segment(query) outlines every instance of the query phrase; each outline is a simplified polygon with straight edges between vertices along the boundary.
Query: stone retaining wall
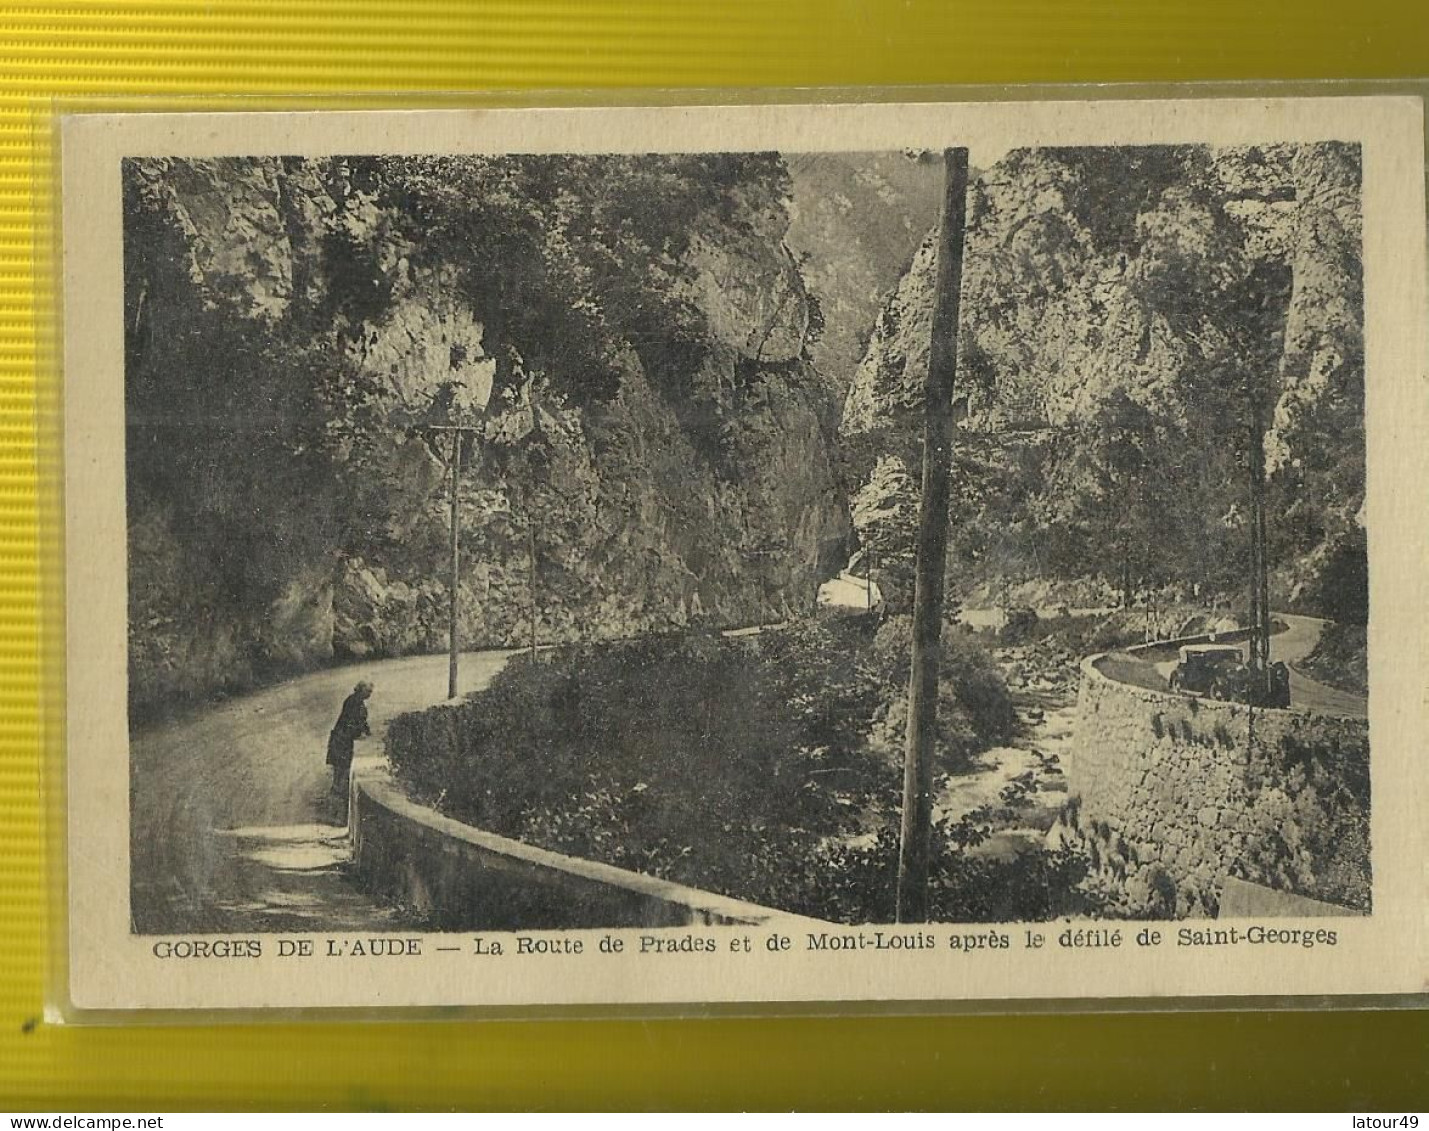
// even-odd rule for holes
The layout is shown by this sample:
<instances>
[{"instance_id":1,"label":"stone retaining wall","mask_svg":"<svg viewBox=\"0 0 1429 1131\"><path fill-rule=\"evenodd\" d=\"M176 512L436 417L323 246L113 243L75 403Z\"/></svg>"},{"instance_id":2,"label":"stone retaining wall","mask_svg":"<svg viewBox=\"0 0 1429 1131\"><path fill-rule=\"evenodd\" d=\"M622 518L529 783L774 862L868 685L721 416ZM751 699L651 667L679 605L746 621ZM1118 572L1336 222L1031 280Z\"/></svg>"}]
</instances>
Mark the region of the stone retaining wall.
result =
<instances>
[{"instance_id":1,"label":"stone retaining wall","mask_svg":"<svg viewBox=\"0 0 1429 1131\"><path fill-rule=\"evenodd\" d=\"M1076 732L1068 774L1071 797L1062 830L1081 841L1103 879L1131 913L1165 916L1215 915L1226 877L1237 877L1284 892L1368 912L1370 891L1368 730L1366 720L1318 715L1301 710L1272 710L1131 686L1109 678L1097 666L1102 656L1083 661Z\"/></svg>"},{"instance_id":2,"label":"stone retaining wall","mask_svg":"<svg viewBox=\"0 0 1429 1131\"><path fill-rule=\"evenodd\" d=\"M756 925L777 918L794 918L780 911L579 858L559 854L468 826L408 799L379 760L356 765L351 784L349 818L355 869L364 888L413 912L436 930L502 930L559 928L668 927L690 925Z\"/></svg>"}]
</instances>

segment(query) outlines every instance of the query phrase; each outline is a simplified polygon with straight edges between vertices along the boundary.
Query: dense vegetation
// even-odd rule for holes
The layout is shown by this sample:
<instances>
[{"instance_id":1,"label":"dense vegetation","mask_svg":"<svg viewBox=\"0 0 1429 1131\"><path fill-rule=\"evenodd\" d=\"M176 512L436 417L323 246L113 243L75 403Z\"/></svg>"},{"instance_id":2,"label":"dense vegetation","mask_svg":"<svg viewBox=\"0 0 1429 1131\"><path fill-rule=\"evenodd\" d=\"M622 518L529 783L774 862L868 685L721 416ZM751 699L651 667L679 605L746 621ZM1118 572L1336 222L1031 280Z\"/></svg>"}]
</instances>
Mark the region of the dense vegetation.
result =
<instances>
[{"instance_id":1,"label":"dense vegetation","mask_svg":"<svg viewBox=\"0 0 1429 1131\"><path fill-rule=\"evenodd\" d=\"M134 159L124 164L130 692L133 717L333 661L437 650L447 632L449 440L433 426L461 423L476 431L461 460L459 630L469 648L553 640L567 646L538 662L517 661L475 700L394 723L392 759L413 789L448 812L508 835L788 908L851 921L888 919L907 676L922 407L931 318L938 166L923 154ZM1276 603L1338 620L1311 664L1334 682L1362 679L1369 587L1365 544L1360 159L1353 145L1015 150L971 179L959 349L959 419L948 575L952 597L1008 607L1015 589L1039 586L1052 604L1137 606L1119 618L1026 615L1007 624L1004 672L1020 691L1066 693L1077 656L1235 610L1247 588L1249 484L1261 419ZM981 812L938 830L933 914L946 919L1040 918L1078 910L1084 862L1068 852L1025 851L1006 859L972 850L991 827ZM968 636L950 629L944 656L939 772L955 774L1017 727L1004 676ZM893 614L878 630L802 619L852 551L879 582ZM790 627L734 641L709 630L773 620ZM1022 781L1000 803L1014 811L1032 786Z\"/></svg>"},{"instance_id":2,"label":"dense vegetation","mask_svg":"<svg viewBox=\"0 0 1429 1131\"><path fill-rule=\"evenodd\" d=\"M449 443L424 425L464 421L480 428L464 456L462 542L470 566L459 597L463 636L474 647L525 639L533 617L543 640L664 630L701 614L718 624L748 623L812 604L815 587L843 558L848 523L827 454L838 406L807 358L821 321L785 237L790 179L779 156L751 154L628 158L135 160L125 163L125 269L131 606L131 693L136 711L336 659L439 648L447 603L445 485Z\"/></svg>"},{"instance_id":3,"label":"dense vegetation","mask_svg":"<svg viewBox=\"0 0 1429 1131\"><path fill-rule=\"evenodd\" d=\"M771 620L809 609L817 585L861 546L896 609L908 602L934 244L923 238L937 195L937 162L891 154L140 160L124 164L132 700L137 712L334 660L439 648L446 606L445 443L423 425L475 420L481 433L463 457L462 546L471 567L458 595L462 635L472 645L561 640ZM1358 624L1366 619L1365 587L1334 582L1364 574L1359 153L1352 145L1016 150L972 178L960 341L960 427L950 577L955 595L1041 579L1074 587L1096 582L1125 601L1231 597L1245 587L1248 404L1264 402L1276 600Z\"/></svg>"},{"instance_id":4,"label":"dense vegetation","mask_svg":"<svg viewBox=\"0 0 1429 1131\"><path fill-rule=\"evenodd\" d=\"M1271 554L1279 600L1342 619L1364 619L1364 602L1349 610L1319 578L1357 555L1363 571L1363 534L1358 520L1364 497L1362 297L1358 149L1345 144L1244 148L1043 149L1015 151L972 180L959 353L963 427L959 429L951 582L1102 579L1127 603L1161 592L1227 595L1246 585L1251 407L1258 402L1266 428ZM931 237L885 306L845 407L841 436L859 536L882 564L890 593L905 600L921 438L921 374L926 363L934 256Z\"/></svg>"},{"instance_id":5,"label":"dense vegetation","mask_svg":"<svg viewBox=\"0 0 1429 1131\"><path fill-rule=\"evenodd\" d=\"M804 622L743 639L691 633L564 649L538 660L516 659L486 689L458 705L400 717L388 731L388 757L413 792L461 820L543 846L802 913L848 921L886 921L892 918L890 872L895 866L908 632L906 618L873 628L846 622ZM948 919L1046 918L1074 900L1079 864L1069 853L1037 853L1010 863L972 858L963 850L981 840L989 814L980 812L939 830L938 915ZM1017 724L1007 689L991 658L965 633L951 627L941 702L941 777L966 770L974 753L1009 738ZM1042 870L1034 887L1012 886L1013 871ZM1025 787L1004 803L1015 806Z\"/></svg>"}]
</instances>

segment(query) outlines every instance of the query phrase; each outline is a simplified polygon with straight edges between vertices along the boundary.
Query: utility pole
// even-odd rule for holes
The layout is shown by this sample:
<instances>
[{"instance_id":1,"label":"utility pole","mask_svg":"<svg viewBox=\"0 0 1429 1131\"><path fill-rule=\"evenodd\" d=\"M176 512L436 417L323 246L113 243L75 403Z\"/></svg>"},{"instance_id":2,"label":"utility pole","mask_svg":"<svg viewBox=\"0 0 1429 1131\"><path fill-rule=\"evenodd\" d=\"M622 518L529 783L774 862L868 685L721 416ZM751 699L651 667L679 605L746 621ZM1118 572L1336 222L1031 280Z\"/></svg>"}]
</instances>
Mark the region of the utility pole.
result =
<instances>
[{"instance_id":1,"label":"utility pole","mask_svg":"<svg viewBox=\"0 0 1429 1131\"><path fill-rule=\"evenodd\" d=\"M536 517L534 505L531 500L534 494L532 487L528 486L526 494L527 504L528 568L528 585L530 609L529 624L530 657L533 663L539 659L538 628L538 593L537 548L535 528Z\"/></svg>"},{"instance_id":2,"label":"utility pole","mask_svg":"<svg viewBox=\"0 0 1429 1131\"><path fill-rule=\"evenodd\" d=\"M523 494L527 520L528 580L529 612L529 639L530 657L533 664L539 660L538 601L537 512L536 497L537 479L543 479L548 469L548 458L543 445L545 440L536 399L536 387L533 379L526 388L531 416L531 429L527 437L529 455L528 480Z\"/></svg>"},{"instance_id":3,"label":"utility pole","mask_svg":"<svg viewBox=\"0 0 1429 1131\"><path fill-rule=\"evenodd\" d=\"M465 437L476 434L476 426L460 424L423 424L422 429L436 434L451 433L449 493L450 533L449 594L449 648L448 699L455 699L458 693L459 635L458 627L460 570L460 469Z\"/></svg>"},{"instance_id":4,"label":"utility pole","mask_svg":"<svg viewBox=\"0 0 1429 1131\"><path fill-rule=\"evenodd\" d=\"M945 149L946 185L941 213L929 361L925 384L925 421L922 486L916 566L911 665L905 755L896 916L899 922L925 922L928 917L928 882L930 869L933 763L936 744L939 678L946 559L949 530L949 504L954 418L953 406L968 177L968 149Z\"/></svg>"},{"instance_id":5,"label":"utility pole","mask_svg":"<svg viewBox=\"0 0 1429 1131\"><path fill-rule=\"evenodd\" d=\"M1253 375L1248 378L1250 407L1249 463L1251 504L1250 511L1251 563L1251 627L1249 664L1255 685L1254 696L1261 696L1268 702L1271 694L1270 641L1270 621L1268 587L1268 564L1265 501L1265 461L1264 438L1265 431L1263 399L1256 385L1257 378Z\"/></svg>"},{"instance_id":6,"label":"utility pole","mask_svg":"<svg viewBox=\"0 0 1429 1131\"><path fill-rule=\"evenodd\" d=\"M1271 668L1271 623L1269 593L1268 515L1266 502L1265 437L1275 381L1265 375L1275 373L1276 361L1283 361L1285 329L1294 282L1288 267L1270 268L1267 264L1251 275L1249 291L1238 314L1240 324L1250 330L1241 347L1245 377L1244 392L1249 433L1247 448L1250 502L1249 513L1250 563L1250 620L1249 661L1252 702L1269 703L1274 695L1274 680Z\"/></svg>"},{"instance_id":7,"label":"utility pole","mask_svg":"<svg viewBox=\"0 0 1429 1131\"><path fill-rule=\"evenodd\" d=\"M449 670L448 699L457 698L458 686L458 599L460 576L459 509L460 464L463 440L462 431L454 431L452 438L450 495L450 550L451 554L449 608Z\"/></svg>"}]
</instances>

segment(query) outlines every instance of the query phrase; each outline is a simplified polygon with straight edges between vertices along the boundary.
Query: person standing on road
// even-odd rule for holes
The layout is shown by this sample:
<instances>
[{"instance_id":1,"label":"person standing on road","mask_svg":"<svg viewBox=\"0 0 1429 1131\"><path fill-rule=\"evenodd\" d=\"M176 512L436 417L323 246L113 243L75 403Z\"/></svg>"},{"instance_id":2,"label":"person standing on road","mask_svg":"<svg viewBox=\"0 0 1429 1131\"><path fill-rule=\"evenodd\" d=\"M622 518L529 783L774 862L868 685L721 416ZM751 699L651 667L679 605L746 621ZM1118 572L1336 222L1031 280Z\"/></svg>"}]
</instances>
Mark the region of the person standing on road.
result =
<instances>
[{"instance_id":1,"label":"person standing on road","mask_svg":"<svg viewBox=\"0 0 1429 1131\"><path fill-rule=\"evenodd\" d=\"M361 680L345 700L328 740L327 762L333 769L332 792L341 795L346 794L356 738L371 735L366 702L373 693L373 684Z\"/></svg>"}]
</instances>

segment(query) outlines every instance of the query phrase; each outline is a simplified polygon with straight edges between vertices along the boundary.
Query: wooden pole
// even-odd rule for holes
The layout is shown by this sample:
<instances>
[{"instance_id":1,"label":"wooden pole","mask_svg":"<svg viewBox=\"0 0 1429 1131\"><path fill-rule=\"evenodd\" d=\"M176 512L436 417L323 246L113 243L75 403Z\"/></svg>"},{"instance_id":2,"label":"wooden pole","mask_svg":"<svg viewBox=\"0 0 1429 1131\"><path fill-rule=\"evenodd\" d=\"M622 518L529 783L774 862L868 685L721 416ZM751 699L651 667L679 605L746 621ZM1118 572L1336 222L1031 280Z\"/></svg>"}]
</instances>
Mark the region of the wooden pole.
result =
<instances>
[{"instance_id":1,"label":"wooden pole","mask_svg":"<svg viewBox=\"0 0 1429 1131\"><path fill-rule=\"evenodd\" d=\"M968 174L967 148L945 150L946 183L940 223L929 364L925 384L925 424L919 537L917 551L911 665L905 755L896 919L900 922L924 922L928 917L928 881L930 869L933 765L936 742L941 637L944 606L944 580L949 529L949 503L954 417L953 407Z\"/></svg>"},{"instance_id":2,"label":"wooden pole","mask_svg":"<svg viewBox=\"0 0 1429 1131\"><path fill-rule=\"evenodd\" d=\"M1268 581L1267 519L1265 493L1265 430L1263 402L1257 397L1255 408L1253 458L1254 462L1253 483L1255 502L1255 520L1254 524L1258 621L1256 625L1260 651L1259 665L1255 673L1260 693L1269 698L1272 677L1270 667L1271 638Z\"/></svg>"},{"instance_id":3,"label":"wooden pole","mask_svg":"<svg viewBox=\"0 0 1429 1131\"><path fill-rule=\"evenodd\" d=\"M458 693L458 600L460 576L459 507L460 464L462 448L462 431L454 430L452 435L450 497L450 548L451 554L450 571L449 632L449 670L448 699L455 699Z\"/></svg>"},{"instance_id":4,"label":"wooden pole","mask_svg":"<svg viewBox=\"0 0 1429 1131\"><path fill-rule=\"evenodd\" d=\"M1253 375L1248 378L1250 430L1248 459L1250 478L1250 563L1251 613L1249 661L1255 694L1268 696L1270 689L1270 623L1268 589L1268 564L1265 503L1265 483L1264 412L1260 393Z\"/></svg>"},{"instance_id":5,"label":"wooden pole","mask_svg":"<svg viewBox=\"0 0 1429 1131\"><path fill-rule=\"evenodd\" d=\"M538 659L538 631L537 626L538 604L538 589L536 531L535 527L536 519L533 497L534 492L529 486L527 491L528 529L528 581L530 612L529 626L530 654L533 663Z\"/></svg>"},{"instance_id":6,"label":"wooden pole","mask_svg":"<svg viewBox=\"0 0 1429 1131\"><path fill-rule=\"evenodd\" d=\"M537 512L535 499L536 477L533 470L531 481L527 483L525 494L527 518L528 564L528 581L530 612L529 627L530 658L533 664L539 660L538 621L538 574L537 551ZM544 441L536 399L536 386L533 378L528 385L528 396L532 427L528 443L533 444ZM542 455L539 447L533 447L530 454L535 457Z\"/></svg>"}]
</instances>

